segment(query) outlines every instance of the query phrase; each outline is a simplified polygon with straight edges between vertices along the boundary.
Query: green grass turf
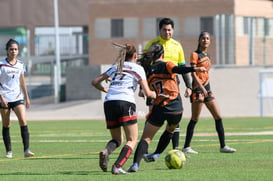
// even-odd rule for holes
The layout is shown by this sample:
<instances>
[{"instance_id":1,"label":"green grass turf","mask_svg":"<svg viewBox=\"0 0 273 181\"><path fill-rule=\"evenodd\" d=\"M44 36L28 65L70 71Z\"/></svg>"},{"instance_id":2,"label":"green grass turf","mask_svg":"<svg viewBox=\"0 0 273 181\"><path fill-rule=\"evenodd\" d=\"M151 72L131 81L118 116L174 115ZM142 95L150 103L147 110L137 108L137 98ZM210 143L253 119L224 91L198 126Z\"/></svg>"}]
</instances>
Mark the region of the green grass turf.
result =
<instances>
[{"instance_id":1,"label":"green grass turf","mask_svg":"<svg viewBox=\"0 0 273 181\"><path fill-rule=\"evenodd\" d=\"M214 125L213 119L201 119L196 127L195 134L192 141L192 148L200 153L196 155L191 155L183 169L174 170L170 170L165 166L164 159L165 153L171 149L171 143L168 148L156 162L150 163L141 162L141 166L138 172L126 175L112 175L110 171L106 172L102 172L98 165L98 152L103 149L106 143L110 138L108 131L106 130L104 121L33 121L29 122L29 126L31 139L31 149L37 157L25 159L23 158L22 143L20 135L18 123L12 122L11 132L13 153L13 159L9 159L5 158L5 151L3 143L0 152L0 177L1 181L18 181L22 180L33 181L83 181L87 180L94 181L110 181L114 180L123 181L132 181L136 180L151 181L179 181L258 181L266 181L273 180L273 136L269 134L261 135L255 135L254 133L268 132L273 131L273 118L228 118L223 120L226 133L226 141L227 145L236 148L237 152L233 154L227 154L219 153L219 144ZM180 148L184 144L185 130L189 120L182 120L181 127ZM150 145L149 150L151 153L155 148L159 137L163 130L162 128ZM120 147L110 157L109 168L113 163L119 154ZM123 168L128 169L132 162L133 155L132 155ZM142 132L144 121L140 119L139 124L139 135ZM248 133L251 132L251 135L239 135L236 133Z\"/></svg>"}]
</instances>

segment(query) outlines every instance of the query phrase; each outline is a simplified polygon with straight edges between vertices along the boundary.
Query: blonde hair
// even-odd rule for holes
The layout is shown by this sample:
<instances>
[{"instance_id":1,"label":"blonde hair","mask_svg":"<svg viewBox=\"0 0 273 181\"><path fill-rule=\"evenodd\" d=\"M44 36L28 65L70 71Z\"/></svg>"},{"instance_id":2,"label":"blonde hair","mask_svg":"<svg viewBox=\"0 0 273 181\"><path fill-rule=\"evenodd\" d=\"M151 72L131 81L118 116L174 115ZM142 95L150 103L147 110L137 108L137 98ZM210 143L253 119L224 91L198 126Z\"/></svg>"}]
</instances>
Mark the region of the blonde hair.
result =
<instances>
[{"instance_id":1,"label":"blonde hair","mask_svg":"<svg viewBox=\"0 0 273 181\"><path fill-rule=\"evenodd\" d=\"M136 49L135 46L128 44L124 44L124 45L113 42L111 43L116 47L120 49L119 52L118 57L116 59L115 64L117 64L117 73L121 74L122 73L122 69L123 67L124 61L127 61L133 57L134 53L136 53Z\"/></svg>"}]
</instances>

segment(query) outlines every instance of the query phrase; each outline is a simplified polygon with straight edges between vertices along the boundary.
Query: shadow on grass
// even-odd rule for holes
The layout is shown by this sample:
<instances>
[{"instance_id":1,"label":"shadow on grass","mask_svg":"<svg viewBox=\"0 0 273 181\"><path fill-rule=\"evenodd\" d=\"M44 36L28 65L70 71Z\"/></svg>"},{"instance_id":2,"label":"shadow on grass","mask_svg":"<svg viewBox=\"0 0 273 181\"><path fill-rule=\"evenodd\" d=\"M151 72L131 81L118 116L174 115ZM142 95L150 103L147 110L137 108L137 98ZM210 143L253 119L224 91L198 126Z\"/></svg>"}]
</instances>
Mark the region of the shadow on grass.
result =
<instances>
[{"instance_id":1,"label":"shadow on grass","mask_svg":"<svg viewBox=\"0 0 273 181\"><path fill-rule=\"evenodd\" d=\"M94 171L63 171L59 172L49 172L47 173L43 172L45 173L33 172L16 172L4 173L0 173L0 176L24 176L31 175L35 176L40 175L46 176L44 175L107 175L112 173L110 172Z\"/></svg>"}]
</instances>

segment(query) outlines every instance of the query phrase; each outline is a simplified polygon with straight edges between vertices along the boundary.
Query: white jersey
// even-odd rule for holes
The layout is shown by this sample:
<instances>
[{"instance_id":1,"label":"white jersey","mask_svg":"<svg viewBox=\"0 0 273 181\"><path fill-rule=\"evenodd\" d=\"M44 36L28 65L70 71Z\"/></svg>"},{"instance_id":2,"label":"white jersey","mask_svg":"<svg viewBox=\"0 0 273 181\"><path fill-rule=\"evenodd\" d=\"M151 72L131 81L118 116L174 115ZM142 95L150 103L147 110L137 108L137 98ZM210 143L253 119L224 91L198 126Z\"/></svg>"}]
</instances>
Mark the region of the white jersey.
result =
<instances>
[{"instance_id":1,"label":"white jersey","mask_svg":"<svg viewBox=\"0 0 273 181\"><path fill-rule=\"evenodd\" d=\"M114 65L106 71L106 74L112 78L110 82L110 86L107 95L106 93L105 101L118 100L123 100L128 102L135 103L135 96L134 94L136 90L139 81L142 80L146 80L146 76L143 67L133 62L129 62L125 61L123 67L122 74L117 74L117 65Z\"/></svg>"},{"instance_id":2,"label":"white jersey","mask_svg":"<svg viewBox=\"0 0 273 181\"><path fill-rule=\"evenodd\" d=\"M6 59L0 61L0 92L7 102L13 102L24 99L20 84L20 78L21 74L24 74L25 70L25 68L24 63L19 60L18 59L15 65L10 65Z\"/></svg>"}]
</instances>

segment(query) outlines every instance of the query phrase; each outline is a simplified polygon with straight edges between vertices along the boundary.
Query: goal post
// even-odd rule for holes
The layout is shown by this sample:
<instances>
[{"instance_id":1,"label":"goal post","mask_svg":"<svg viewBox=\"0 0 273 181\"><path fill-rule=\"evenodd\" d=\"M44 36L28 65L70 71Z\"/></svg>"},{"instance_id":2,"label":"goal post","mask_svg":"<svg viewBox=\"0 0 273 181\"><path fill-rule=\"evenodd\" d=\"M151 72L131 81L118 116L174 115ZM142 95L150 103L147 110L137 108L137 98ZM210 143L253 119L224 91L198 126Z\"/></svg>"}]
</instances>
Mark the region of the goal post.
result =
<instances>
[{"instance_id":1,"label":"goal post","mask_svg":"<svg viewBox=\"0 0 273 181\"><path fill-rule=\"evenodd\" d=\"M273 113L272 98L273 100L273 69L264 69L259 71L259 90L260 108L260 117L264 117L265 113L265 108L264 103L265 105L265 100L268 100L269 107L270 113Z\"/></svg>"}]
</instances>

